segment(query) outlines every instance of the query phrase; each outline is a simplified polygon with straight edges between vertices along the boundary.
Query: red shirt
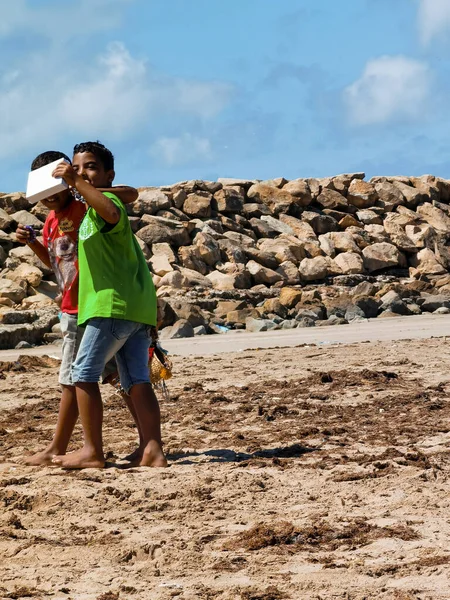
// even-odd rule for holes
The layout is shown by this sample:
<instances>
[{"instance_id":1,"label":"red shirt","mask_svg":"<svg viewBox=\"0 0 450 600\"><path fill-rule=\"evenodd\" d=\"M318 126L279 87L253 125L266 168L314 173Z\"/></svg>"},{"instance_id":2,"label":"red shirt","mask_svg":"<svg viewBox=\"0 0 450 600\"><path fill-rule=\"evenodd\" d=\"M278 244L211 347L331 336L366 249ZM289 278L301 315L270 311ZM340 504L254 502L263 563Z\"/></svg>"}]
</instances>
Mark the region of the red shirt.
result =
<instances>
[{"instance_id":1,"label":"red shirt","mask_svg":"<svg viewBox=\"0 0 450 600\"><path fill-rule=\"evenodd\" d=\"M62 296L61 311L70 314L78 314L78 295L79 271L77 250L78 238L78 230L86 212L86 205L80 201L72 200L68 206L60 212L51 211L47 217L43 230L43 242L49 253L50 262L55 273Z\"/></svg>"}]
</instances>

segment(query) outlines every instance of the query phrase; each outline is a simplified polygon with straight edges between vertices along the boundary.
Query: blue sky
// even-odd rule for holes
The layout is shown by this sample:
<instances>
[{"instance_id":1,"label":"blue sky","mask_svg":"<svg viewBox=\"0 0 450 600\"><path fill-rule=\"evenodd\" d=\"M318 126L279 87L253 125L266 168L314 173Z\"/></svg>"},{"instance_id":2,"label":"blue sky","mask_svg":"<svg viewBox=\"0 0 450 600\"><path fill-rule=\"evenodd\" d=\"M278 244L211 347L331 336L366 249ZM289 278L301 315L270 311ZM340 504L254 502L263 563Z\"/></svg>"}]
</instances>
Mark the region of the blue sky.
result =
<instances>
[{"instance_id":1,"label":"blue sky","mask_svg":"<svg viewBox=\"0 0 450 600\"><path fill-rule=\"evenodd\" d=\"M70 153L74 143L98 138L112 149L116 157L116 181L138 186L167 184L186 179L214 179L218 177L271 178L317 177L362 170L369 176L394 174L415 175L430 173L450 179L450 35L450 0L79 0L69 3L52 0L14 0L3 5L0 33L0 191L24 190L29 164L36 154L50 148Z\"/></svg>"}]
</instances>

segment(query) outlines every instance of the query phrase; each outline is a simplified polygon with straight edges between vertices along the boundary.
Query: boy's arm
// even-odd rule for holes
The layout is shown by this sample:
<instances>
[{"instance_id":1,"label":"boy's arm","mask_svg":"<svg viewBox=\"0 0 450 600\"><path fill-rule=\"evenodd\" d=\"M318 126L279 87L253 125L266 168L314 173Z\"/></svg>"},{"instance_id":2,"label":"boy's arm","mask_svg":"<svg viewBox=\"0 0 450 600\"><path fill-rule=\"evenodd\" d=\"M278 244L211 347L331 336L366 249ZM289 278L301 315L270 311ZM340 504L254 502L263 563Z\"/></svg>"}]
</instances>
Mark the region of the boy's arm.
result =
<instances>
[{"instance_id":1,"label":"boy's arm","mask_svg":"<svg viewBox=\"0 0 450 600\"><path fill-rule=\"evenodd\" d=\"M56 178L62 177L68 185L76 188L78 192L82 195L88 205L92 207L105 222L114 225L119 222L121 213L119 209L110 199L75 172L71 165L67 163L62 163L57 166L52 175Z\"/></svg>"},{"instance_id":2,"label":"boy's arm","mask_svg":"<svg viewBox=\"0 0 450 600\"><path fill-rule=\"evenodd\" d=\"M138 191L134 188L129 186L124 186L114 186L110 188L96 188L103 193L107 192L111 192L115 195L125 204L132 203L136 201L139 195Z\"/></svg>"},{"instance_id":3,"label":"boy's arm","mask_svg":"<svg viewBox=\"0 0 450 600\"><path fill-rule=\"evenodd\" d=\"M31 235L30 231L23 226L24 225L19 224L16 230L16 238L20 243L28 245L38 257L47 267L52 268L50 261L49 254L47 249L42 243L37 240L32 241Z\"/></svg>"}]
</instances>

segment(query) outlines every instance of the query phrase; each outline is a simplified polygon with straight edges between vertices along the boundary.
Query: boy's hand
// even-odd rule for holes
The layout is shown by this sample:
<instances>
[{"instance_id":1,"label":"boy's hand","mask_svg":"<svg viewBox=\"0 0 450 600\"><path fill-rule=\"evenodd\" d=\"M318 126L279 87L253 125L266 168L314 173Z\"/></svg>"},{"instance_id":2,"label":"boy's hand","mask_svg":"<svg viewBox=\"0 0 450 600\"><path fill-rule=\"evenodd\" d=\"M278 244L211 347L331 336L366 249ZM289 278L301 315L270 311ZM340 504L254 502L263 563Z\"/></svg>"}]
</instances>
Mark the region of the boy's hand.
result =
<instances>
[{"instance_id":1,"label":"boy's hand","mask_svg":"<svg viewBox=\"0 0 450 600\"><path fill-rule=\"evenodd\" d=\"M31 235L30 231L26 229L24 225L20 224L19 224L16 230L16 237L17 241L23 244L27 244L30 241Z\"/></svg>"},{"instance_id":2,"label":"boy's hand","mask_svg":"<svg viewBox=\"0 0 450 600\"><path fill-rule=\"evenodd\" d=\"M55 178L63 178L68 185L72 187L76 187L76 179L77 175L73 168L69 163L63 162L58 165L53 172L52 175Z\"/></svg>"}]
</instances>

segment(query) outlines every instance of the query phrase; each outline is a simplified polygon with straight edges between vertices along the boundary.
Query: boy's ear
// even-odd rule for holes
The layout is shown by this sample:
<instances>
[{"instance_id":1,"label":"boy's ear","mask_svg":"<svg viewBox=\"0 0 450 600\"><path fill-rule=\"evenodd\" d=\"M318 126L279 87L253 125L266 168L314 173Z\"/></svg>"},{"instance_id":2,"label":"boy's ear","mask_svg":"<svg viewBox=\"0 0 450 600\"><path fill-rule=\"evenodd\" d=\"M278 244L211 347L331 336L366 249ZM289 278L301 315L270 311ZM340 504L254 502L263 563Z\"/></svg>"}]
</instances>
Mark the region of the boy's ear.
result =
<instances>
[{"instance_id":1,"label":"boy's ear","mask_svg":"<svg viewBox=\"0 0 450 600\"><path fill-rule=\"evenodd\" d=\"M107 179L109 185L111 185L114 180L115 176L115 171L111 169L112 170L107 171L106 175Z\"/></svg>"}]
</instances>

